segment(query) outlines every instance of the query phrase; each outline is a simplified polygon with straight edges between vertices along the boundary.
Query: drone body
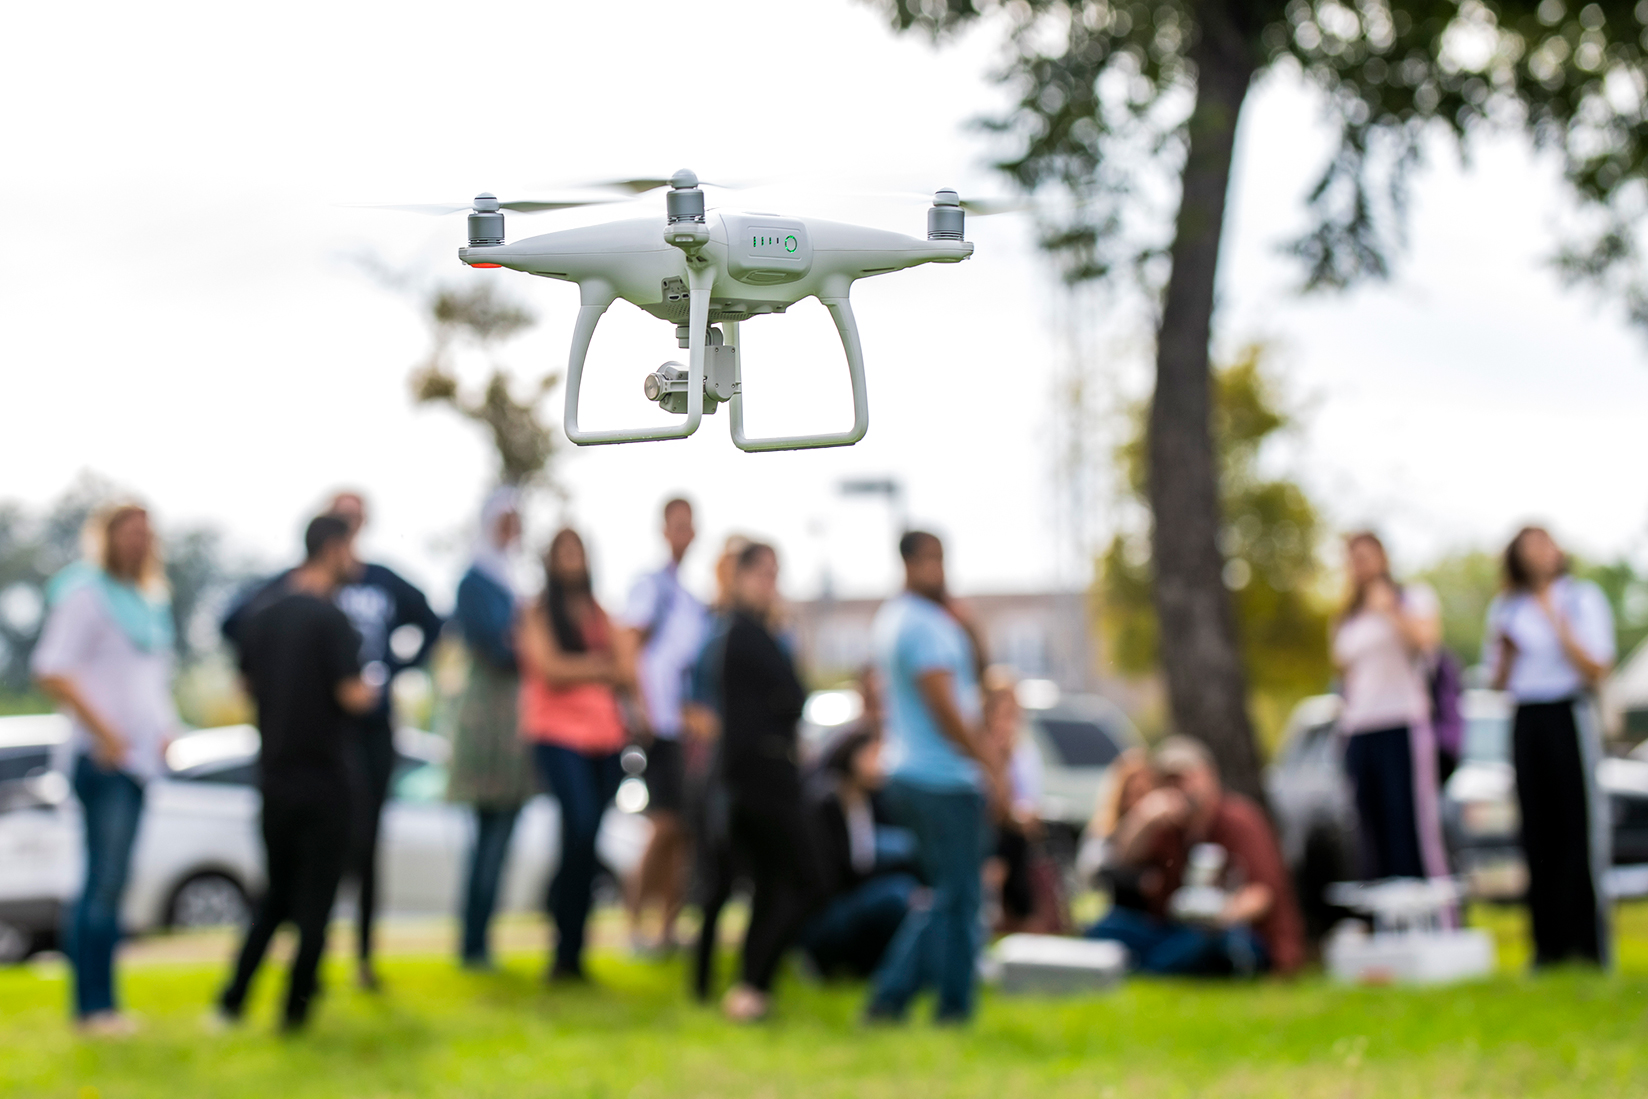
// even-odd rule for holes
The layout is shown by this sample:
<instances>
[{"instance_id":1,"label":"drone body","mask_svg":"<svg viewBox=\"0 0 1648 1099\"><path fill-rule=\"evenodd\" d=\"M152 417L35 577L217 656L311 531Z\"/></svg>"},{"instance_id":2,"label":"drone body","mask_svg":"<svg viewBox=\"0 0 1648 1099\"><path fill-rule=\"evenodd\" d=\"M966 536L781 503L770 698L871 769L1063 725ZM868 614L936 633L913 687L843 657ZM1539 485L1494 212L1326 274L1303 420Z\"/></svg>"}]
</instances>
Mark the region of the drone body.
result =
<instances>
[{"instance_id":1,"label":"drone body","mask_svg":"<svg viewBox=\"0 0 1648 1099\"><path fill-rule=\"evenodd\" d=\"M723 401L730 403L732 439L743 450L775 450L851 445L863 437L869 424L863 357L849 299L851 284L858 279L932 262L956 263L972 255L973 245L963 240L963 211L954 192L939 192L929 216L929 239L833 222L752 213L706 212L696 177L684 170L671 179L667 219L641 218L550 233L505 244L500 203L489 195L480 196L470 217L470 245L459 250L459 259L474 267L502 267L579 284L582 299L568 364L565 427L568 437L579 446L687 437ZM752 439L744 435L737 345L739 323L757 316L779 314L806 297L817 297L831 314L845 350L855 407L852 429L831 434ZM679 345L689 350L688 365L668 363L644 379L645 396L686 419L674 425L611 431L586 431L578 426L579 395L588 347L601 316L618 297L675 326Z\"/></svg>"}]
</instances>

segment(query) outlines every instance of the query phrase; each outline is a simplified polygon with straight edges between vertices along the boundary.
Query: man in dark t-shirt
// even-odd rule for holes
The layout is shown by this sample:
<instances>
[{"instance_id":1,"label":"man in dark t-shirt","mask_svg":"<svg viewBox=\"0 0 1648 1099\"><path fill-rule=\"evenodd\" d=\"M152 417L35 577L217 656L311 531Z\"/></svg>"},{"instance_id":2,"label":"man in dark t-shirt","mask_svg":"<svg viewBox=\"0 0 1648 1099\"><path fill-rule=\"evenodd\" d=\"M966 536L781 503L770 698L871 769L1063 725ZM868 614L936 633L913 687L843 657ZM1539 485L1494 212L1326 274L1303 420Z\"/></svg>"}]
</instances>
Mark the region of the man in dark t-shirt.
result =
<instances>
[{"instance_id":1,"label":"man in dark t-shirt","mask_svg":"<svg viewBox=\"0 0 1648 1099\"><path fill-rule=\"evenodd\" d=\"M1152 765L1163 785L1140 799L1118 824L1114 838L1118 860L1149 873L1154 886L1146 892L1149 912L1117 907L1087 933L1089 938L1118 941L1128 948L1135 969L1173 975L1249 975L1267 970L1285 974L1295 971L1304 961L1303 923L1273 829L1259 806L1241 795L1224 790L1210 753L1200 742L1179 735L1165 740L1153 754ZM1191 883L1202 887L1201 899L1176 901L1197 847L1207 846L1202 873L1209 881Z\"/></svg>"},{"instance_id":2,"label":"man in dark t-shirt","mask_svg":"<svg viewBox=\"0 0 1648 1099\"><path fill-rule=\"evenodd\" d=\"M359 634L360 660L368 683L387 684L402 670L426 663L444 626L420 590L385 565L361 562L351 549L351 572L331 596ZM377 894L378 833L395 759L389 691L380 691L375 706L353 718L357 730L349 739L353 790L351 842L345 875L357 880L357 980L361 987L376 991L380 986L372 961ZM286 592L287 572L251 588L231 609L222 624L223 636L238 648L243 645L247 625L260 609ZM324 513L343 520L356 540L367 519L365 499L357 492L341 492L333 496ZM413 627L418 644L408 651L392 640L405 627Z\"/></svg>"},{"instance_id":3,"label":"man in dark t-shirt","mask_svg":"<svg viewBox=\"0 0 1648 1099\"><path fill-rule=\"evenodd\" d=\"M298 1029L306 1021L329 918L349 847L351 819L350 737L356 735L349 717L372 709L378 693L360 679L360 637L334 601L335 590L354 572L350 526L335 516L323 516L311 521L305 536L306 560L247 620L240 639L241 668L256 703L261 740L262 831L267 853L267 889L241 949L232 981L219 998L220 1012L229 1020L238 1020L251 982L276 929L288 919L299 928L299 945L291 966L284 1020L285 1029Z\"/></svg>"}]
</instances>

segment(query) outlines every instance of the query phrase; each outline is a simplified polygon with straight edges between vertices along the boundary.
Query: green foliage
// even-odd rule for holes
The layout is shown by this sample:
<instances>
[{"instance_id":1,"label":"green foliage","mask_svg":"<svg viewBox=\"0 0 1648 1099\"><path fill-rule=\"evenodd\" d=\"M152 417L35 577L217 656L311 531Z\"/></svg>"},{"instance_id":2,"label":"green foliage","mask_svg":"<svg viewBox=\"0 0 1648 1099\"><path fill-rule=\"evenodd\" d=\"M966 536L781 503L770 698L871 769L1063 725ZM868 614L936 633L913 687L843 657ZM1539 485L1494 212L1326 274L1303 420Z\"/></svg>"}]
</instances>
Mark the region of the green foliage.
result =
<instances>
[{"instance_id":1,"label":"green foliage","mask_svg":"<svg viewBox=\"0 0 1648 1099\"><path fill-rule=\"evenodd\" d=\"M1316 590L1321 570L1316 552L1325 533L1323 520L1302 488L1293 481L1268 474L1260 461L1266 445L1295 424L1276 385L1262 367L1262 347L1252 346L1214 374L1213 427L1220 472L1222 525L1220 548L1227 560L1226 583L1233 595L1246 670L1256 694L1280 701L1266 711L1283 710L1292 700L1325 689L1332 674L1327 644L1329 613ZM1157 666L1159 633L1152 599L1147 530L1137 529L1116 534L1099 561L1101 618L1108 648L1121 672L1146 674ZM1147 411L1142 406L1133 412L1134 431L1117 452L1124 480L1141 510L1145 505Z\"/></svg>"},{"instance_id":2,"label":"green foliage","mask_svg":"<svg viewBox=\"0 0 1648 1099\"><path fill-rule=\"evenodd\" d=\"M558 442L554 428L540 418L537 408L543 397L561 380L558 372L546 374L530 387L525 398L516 398L508 371L494 364L487 384L479 396L465 396L451 361L457 344L469 343L489 353L495 345L531 327L538 319L529 309L498 296L493 282L483 281L464 292L444 287L431 295L426 305L435 340L427 361L412 374L411 385L414 399L420 403L444 403L489 431L498 460L500 481L517 486L550 479L547 472Z\"/></svg>"},{"instance_id":3,"label":"green foliage","mask_svg":"<svg viewBox=\"0 0 1648 1099\"><path fill-rule=\"evenodd\" d=\"M1417 575L1437 590L1442 608L1443 642L1467 664L1475 663L1480 656L1488 604L1502 588L1502 552L1471 550L1447 555ZM1616 645L1621 661L1648 637L1648 577L1624 557L1608 563L1572 562L1573 575L1595 582L1607 598L1614 616Z\"/></svg>"},{"instance_id":4,"label":"green foliage","mask_svg":"<svg viewBox=\"0 0 1648 1099\"><path fill-rule=\"evenodd\" d=\"M1642 184L1648 173L1648 4L1619 0L1583 4L1557 0L1010 0L873 0L896 28L943 36L987 15L1004 28L1009 56L997 76L1014 97L1010 109L981 123L1007 146L998 167L1025 189L1052 193L1043 243L1063 261L1066 277L1082 280L1132 273L1159 287L1172 230L1174 179L1183 162L1185 127L1196 90L1196 51L1209 50L1253 72L1280 65L1292 68L1321 92L1337 143L1305 203L1309 224L1292 247L1309 288L1340 288L1364 278L1385 278L1402 243L1410 175L1421 163L1424 134L1446 132L1466 151L1477 133L1516 130L1561 159L1568 183L1585 213L1584 224L1558 258L1566 276L1603 285L1623 297L1635 321L1648 324L1648 284L1642 276L1636 227L1648 204Z\"/></svg>"},{"instance_id":5,"label":"green foliage","mask_svg":"<svg viewBox=\"0 0 1648 1099\"><path fill-rule=\"evenodd\" d=\"M1489 603L1502 587L1500 554L1481 550L1469 550L1446 555L1415 576L1437 591L1440 606L1443 644L1468 666L1478 661L1485 632L1486 613Z\"/></svg>"},{"instance_id":6,"label":"green foliage","mask_svg":"<svg viewBox=\"0 0 1648 1099\"><path fill-rule=\"evenodd\" d=\"M1617 651L1621 661L1648 638L1648 576L1639 571L1630 561L1621 558L1611 563L1592 564L1581 561L1574 562L1574 574L1596 583L1608 598L1614 616Z\"/></svg>"}]
</instances>

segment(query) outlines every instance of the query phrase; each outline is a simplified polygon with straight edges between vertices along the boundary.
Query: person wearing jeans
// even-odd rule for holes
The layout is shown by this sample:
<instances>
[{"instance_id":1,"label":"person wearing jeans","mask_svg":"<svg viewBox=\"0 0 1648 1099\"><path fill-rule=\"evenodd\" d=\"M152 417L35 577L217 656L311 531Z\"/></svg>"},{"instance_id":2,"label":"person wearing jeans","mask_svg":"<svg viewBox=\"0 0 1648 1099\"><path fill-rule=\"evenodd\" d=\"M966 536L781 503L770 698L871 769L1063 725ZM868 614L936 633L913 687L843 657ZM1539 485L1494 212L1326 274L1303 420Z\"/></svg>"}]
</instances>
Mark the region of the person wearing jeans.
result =
<instances>
[{"instance_id":1,"label":"person wearing jeans","mask_svg":"<svg viewBox=\"0 0 1648 1099\"><path fill-rule=\"evenodd\" d=\"M83 1033L123 1034L133 1026L118 1010L112 963L120 934L120 909L144 802L144 782L164 772L164 747L180 726L170 693L174 662L174 637L170 606L147 512L133 504L98 511L88 523L88 542L95 547L91 559L60 572L47 587L48 616L30 665L38 684L71 718L72 786L83 809L86 879L79 897L68 909L62 938L74 976L74 1013Z\"/></svg>"},{"instance_id":2,"label":"person wearing jeans","mask_svg":"<svg viewBox=\"0 0 1648 1099\"><path fill-rule=\"evenodd\" d=\"M875 974L867 1016L894 1021L904 1016L912 999L928 984L937 986L937 1021L964 1022L974 1010L974 965L980 941L981 866L987 847L986 789L997 812L1006 805L1005 779L984 739L979 683L985 654L969 615L947 594L942 543L929 532L907 532L898 544L906 574L906 590L879 610L873 632L878 665L887 688L886 724L891 758L884 798L889 820L916 835L918 868L930 894L925 904L915 902Z\"/></svg>"},{"instance_id":3,"label":"person wearing jeans","mask_svg":"<svg viewBox=\"0 0 1648 1099\"><path fill-rule=\"evenodd\" d=\"M1248 925L1206 926L1172 922L1135 909L1115 906L1086 937L1118 942L1127 949L1133 968L1145 973L1164 976L1249 976L1270 970L1271 960L1263 941Z\"/></svg>"},{"instance_id":4,"label":"person wearing jeans","mask_svg":"<svg viewBox=\"0 0 1648 1099\"><path fill-rule=\"evenodd\" d=\"M540 775L559 804L561 812L561 861L550 889L548 907L558 932L556 955L552 976L559 979L581 980L585 977L582 960L586 937L586 927L593 900L593 886L598 868L596 845L602 818L624 776L617 751L589 753L555 743L534 743L533 754Z\"/></svg>"},{"instance_id":5,"label":"person wearing jeans","mask_svg":"<svg viewBox=\"0 0 1648 1099\"><path fill-rule=\"evenodd\" d=\"M876 974L870 1015L898 1018L926 983L934 984L937 992L936 1019L955 1023L969 1019L973 1011L975 963L984 930L979 916L982 896L981 865L989 849L984 796L976 790L931 790L907 781L891 780L883 793L889 820L915 833L920 878L930 887L926 898L916 895Z\"/></svg>"},{"instance_id":6,"label":"person wearing jeans","mask_svg":"<svg viewBox=\"0 0 1648 1099\"><path fill-rule=\"evenodd\" d=\"M65 930L66 952L74 972L76 1012L84 1020L115 1009L112 960L120 935L120 909L144 802L144 787L126 771L105 769L87 754L74 760L73 789L82 806L86 854L84 887L69 914Z\"/></svg>"},{"instance_id":7,"label":"person wearing jeans","mask_svg":"<svg viewBox=\"0 0 1648 1099\"><path fill-rule=\"evenodd\" d=\"M913 874L914 836L888 823L880 792L885 782L881 761L884 744L873 676L861 676L859 689L866 699L869 718L852 727L827 748L809 792L823 903L802 931L801 942L819 973L826 977L843 972L866 978L875 971L904 921L919 885Z\"/></svg>"},{"instance_id":8,"label":"person wearing jeans","mask_svg":"<svg viewBox=\"0 0 1648 1099\"><path fill-rule=\"evenodd\" d=\"M519 706L521 735L531 744L540 776L561 807L561 861L547 903L558 935L551 981L584 981L583 949L597 863L595 846L601 820L623 776L619 756L626 738L614 688L633 681L614 654L612 624L594 598L584 545L577 532L565 528L556 534L545 557L546 583L543 598L523 610L515 643L521 667Z\"/></svg>"},{"instance_id":9,"label":"person wearing jeans","mask_svg":"<svg viewBox=\"0 0 1648 1099\"><path fill-rule=\"evenodd\" d=\"M514 639L517 600L513 585L509 555L521 536L516 489L497 488L484 502L475 559L458 586L455 616L472 660L456 723L447 798L474 807L475 830L462 903L461 963L467 968L486 969L493 965L487 936L520 807L534 792L532 763L518 734L517 696L520 690Z\"/></svg>"},{"instance_id":10,"label":"person wearing jeans","mask_svg":"<svg viewBox=\"0 0 1648 1099\"><path fill-rule=\"evenodd\" d=\"M1141 795L1118 821L1110 837L1113 863L1133 870L1141 884L1145 910L1118 904L1085 934L1088 939L1113 941L1126 947L1132 969L1158 974L1245 977L1268 972L1287 974L1297 971L1305 957L1303 921L1273 827L1258 804L1224 788L1211 753L1201 742L1175 735L1158 744L1150 763L1161 784ZM1215 890L1219 903L1215 911L1174 901L1188 878L1201 889ZM1188 870L1193 852L1200 850L1209 858L1198 871Z\"/></svg>"}]
</instances>

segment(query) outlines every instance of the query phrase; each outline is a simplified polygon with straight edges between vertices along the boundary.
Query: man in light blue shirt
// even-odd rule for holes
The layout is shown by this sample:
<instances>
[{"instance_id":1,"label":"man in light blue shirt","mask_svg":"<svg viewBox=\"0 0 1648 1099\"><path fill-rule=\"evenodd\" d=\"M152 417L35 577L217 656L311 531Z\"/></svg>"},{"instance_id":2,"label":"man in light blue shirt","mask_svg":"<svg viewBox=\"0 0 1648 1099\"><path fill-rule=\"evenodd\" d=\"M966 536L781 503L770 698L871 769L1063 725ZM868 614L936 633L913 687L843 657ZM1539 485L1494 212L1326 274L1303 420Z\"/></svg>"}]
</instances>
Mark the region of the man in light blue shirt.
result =
<instances>
[{"instance_id":1,"label":"man in light blue shirt","mask_svg":"<svg viewBox=\"0 0 1648 1099\"><path fill-rule=\"evenodd\" d=\"M996 799L1004 785L999 766L984 749L979 681L985 653L973 627L946 592L942 542L929 532L908 532L898 544L906 572L906 590L880 608L874 627L875 656L887 690L886 727L890 752L885 804L892 821L916 833L920 874L933 893L929 905L912 907L876 972L867 1015L873 1019L901 1020L911 1000L929 983L937 984L937 1021L964 1022L973 1012L975 959L980 945L981 864L987 850L986 789Z\"/></svg>"}]
</instances>

